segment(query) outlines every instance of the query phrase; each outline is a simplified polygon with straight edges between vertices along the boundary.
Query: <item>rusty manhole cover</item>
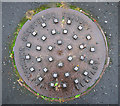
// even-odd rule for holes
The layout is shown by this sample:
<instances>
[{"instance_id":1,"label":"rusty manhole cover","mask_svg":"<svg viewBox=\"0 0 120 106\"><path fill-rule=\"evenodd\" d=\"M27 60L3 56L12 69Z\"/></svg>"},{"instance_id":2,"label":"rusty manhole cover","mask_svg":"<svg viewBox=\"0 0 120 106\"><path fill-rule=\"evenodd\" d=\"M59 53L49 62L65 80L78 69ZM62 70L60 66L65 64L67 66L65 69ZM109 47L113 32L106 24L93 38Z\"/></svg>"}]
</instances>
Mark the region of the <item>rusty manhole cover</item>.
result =
<instances>
[{"instance_id":1,"label":"rusty manhole cover","mask_svg":"<svg viewBox=\"0 0 120 106\"><path fill-rule=\"evenodd\" d=\"M99 77L104 67L105 62L107 55L107 47L102 33L95 23L84 14L74 10L69 9L57 8L50 8L39 13L34 16L31 21L27 21L20 31L18 35L14 49L16 66L21 76L26 83L34 90L40 94L48 97L55 98L66 98L74 96L82 93L94 84Z\"/></svg>"}]
</instances>

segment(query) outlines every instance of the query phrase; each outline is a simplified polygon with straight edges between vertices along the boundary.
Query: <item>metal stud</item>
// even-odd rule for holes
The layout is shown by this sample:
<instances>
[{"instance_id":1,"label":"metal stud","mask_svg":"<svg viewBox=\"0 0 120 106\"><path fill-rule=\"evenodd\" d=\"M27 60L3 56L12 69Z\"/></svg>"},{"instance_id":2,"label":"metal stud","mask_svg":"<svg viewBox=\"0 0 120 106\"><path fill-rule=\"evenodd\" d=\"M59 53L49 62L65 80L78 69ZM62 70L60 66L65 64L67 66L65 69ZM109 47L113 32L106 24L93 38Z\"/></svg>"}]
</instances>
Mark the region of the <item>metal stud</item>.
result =
<instances>
[{"instance_id":1,"label":"metal stud","mask_svg":"<svg viewBox=\"0 0 120 106\"><path fill-rule=\"evenodd\" d=\"M37 31L35 31L31 33L33 34L31 35L36 36L37 35Z\"/></svg>"},{"instance_id":2,"label":"metal stud","mask_svg":"<svg viewBox=\"0 0 120 106\"><path fill-rule=\"evenodd\" d=\"M57 78L58 76L58 74L57 73L53 73L53 78Z\"/></svg>"},{"instance_id":3,"label":"metal stud","mask_svg":"<svg viewBox=\"0 0 120 106\"><path fill-rule=\"evenodd\" d=\"M78 78L77 80L76 78L74 81L75 84L78 84L79 82Z\"/></svg>"},{"instance_id":4,"label":"metal stud","mask_svg":"<svg viewBox=\"0 0 120 106\"><path fill-rule=\"evenodd\" d=\"M72 36L74 40L77 40L78 38L79 37L75 34Z\"/></svg>"},{"instance_id":5,"label":"metal stud","mask_svg":"<svg viewBox=\"0 0 120 106\"><path fill-rule=\"evenodd\" d=\"M66 82L65 84L64 82L62 85L63 88L66 88L67 86Z\"/></svg>"},{"instance_id":6,"label":"metal stud","mask_svg":"<svg viewBox=\"0 0 120 106\"><path fill-rule=\"evenodd\" d=\"M90 50L90 52L95 52L95 48L93 47L91 47Z\"/></svg>"},{"instance_id":7,"label":"metal stud","mask_svg":"<svg viewBox=\"0 0 120 106\"><path fill-rule=\"evenodd\" d=\"M74 69L74 71L79 71L79 67L75 66Z\"/></svg>"},{"instance_id":8,"label":"metal stud","mask_svg":"<svg viewBox=\"0 0 120 106\"><path fill-rule=\"evenodd\" d=\"M67 71L64 75L65 77L69 77L70 75Z\"/></svg>"},{"instance_id":9,"label":"metal stud","mask_svg":"<svg viewBox=\"0 0 120 106\"><path fill-rule=\"evenodd\" d=\"M44 28L47 26L46 23L42 23L41 26Z\"/></svg>"},{"instance_id":10,"label":"metal stud","mask_svg":"<svg viewBox=\"0 0 120 106\"><path fill-rule=\"evenodd\" d=\"M68 56L68 58L67 58L70 63L73 59L73 57L72 56Z\"/></svg>"},{"instance_id":11,"label":"metal stud","mask_svg":"<svg viewBox=\"0 0 120 106\"><path fill-rule=\"evenodd\" d=\"M93 65L94 63L95 62L91 59L89 62L89 64Z\"/></svg>"},{"instance_id":12,"label":"metal stud","mask_svg":"<svg viewBox=\"0 0 120 106\"><path fill-rule=\"evenodd\" d=\"M59 22L57 18L56 18L52 21L56 24Z\"/></svg>"},{"instance_id":13,"label":"metal stud","mask_svg":"<svg viewBox=\"0 0 120 106\"><path fill-rule=\"evenodd\" d=\"M56 30L54 28L51 32L52 35L55 35L56 34Z\"/></svg>"},{"instance_id":14,"label":"metal stud","mask_svg":"<svg viewBox=\"0 0 120 106\"><path fill-rule=\"evenodd\" d=\"M28 42L26 45L26 47L31 48L31 43Z\"/></svg>"},{"instance_id":15,"label":"metal stud","mask_svg":"<svg viewBox=\"0 0 120 106\"><path fill-rule=\"evenodd\" d=\"M64 66L64 63L60 62L58 63L58 67L60 67L60 68Z\"/></svg>"},{"instance_id":16,"label":"metal stud","mask_svg":"<svg viewBox=\"0 0 120 106\"><path fill-rule=\"evenodd\" d=\"M53 57L49 57L48 59L50 63L51 62L53 61Z\"/></svg>"},{"instance_id":17,"label":"metal stud","mask_svg":"<svg viewBox=\"0 0 120 106\"><path fill-rule=\"evenodd\" d=\"M48 70L45 66L45 68L43 68L43 70L45 73L49 71Z\"/></svg>"},{"instance_id":18,"label":"metal stud","mask_svg":"<svg viewBox=\"0 0 120 106\"><path fill-rule=\"evenodd\" d=\"M84 28L82 26L78 26L78 30L80 30L80 31Z\"/></svg>"},{"instance_id":19,"label":"metal stud","mask_svg":"<svg viewBox=\"0 0 120 106\"><path fill-rule=\"evenodd\" d=\"M54 87L54 83L51 82L50 85L52 87Z\"/></svg>"},{"instance_id":20,"label":"metal stud","mask_svg":"<svg viewBox=\"0 0 120 106\"><path fill-rule=\"evenodd\" d=\"M90 40L91 38L90 34L89 36L88 34L86 37L87 40Z\"/></svg>"},{"instance_id":21,"label":"metal stud","mask_svg":"<svg viewBox=\"0 0 120 106\"><path fill-rule=\"evenodd\" d=\"M69 25L71 25L71 20L69 18L67 21L68 26Z\"/></svg>"},{"instance_id":22,"label":"metal stud","mask_svg":"<svg viewBox=\"0 0 120 106\"><path fill-rule=\"evenodd\" d=\"M67 29L63 29L63 34L67 34L68 32L68 30Z\"/></svg>"},{"instance_id":23,"label":"metal stud","mask_svg":"<svg viewBox=\"0 0 120 106\"><path fill-rule=\"evenodd\" d=\"M84 47L85 49L84 44L80 44L79 48L82 49L84 49Z\"/></svg>"},{"instance_id":24,"label":"metal stud","mask_svg":"<svg viewBox=\"0 0 120 106\"><path fill-rule=\"evenodd\" d=\"M40 77L37 79L41 82L43 79L44 78Z\"/></svg>"},{"instance_id":25,"label":"metal stud","mask_svg":"<svg viewBox=\"0 0 120 106\"><path fill-rule=\"evenodd\" d=\"M84 79L86 83L90 83L89 82L88 78L86 78Z\"/></svg>"},{"instance_id":26,"label":"metal stud","mask_svg":"<svg viewBox=\"0 0 120 106\"><path fill-rule=\"evenodd\" d=\"M62 40L57 40L57 44L60 45L62 45Z\"/></svg>"},{"instance_id":27,"label":"metal stud","mask_svg":"<svg viewBox=\"0 0 120 106\"><path fill-rule=\"evenodd\" d=\"M36 68L32 67L29 69L31 72L35 71L35 69Z\"/></svg>"},{"instance_id":28,"label":"metal stud","mask_svg":"<svg viewBox=\"0 0 120 106\"><path fill-rule=\"evenodd\" d=\"M37 44L36 49L36 50L40 51L41 50L41 46L38 46Z\"/></svg>"},{"instance_id":29,"label":"metal stud","mask_svg":"<svg viewBox=\"0 0 120 106\"><path fill-rule=\"evenodd\" d=\"M48 46L48 50L51 51L53 50L53 48L50 44L50 46Z\"/></svg>"},{"instance_id":30,"label":"metal stud","mask_svg":"<svg viewBox=\"0 0 120 106\"><path fill-rule=\"evenodd\" d=\"M80 61L81 59L83 61L85 58L82 54L80 57Z\"/></svg>"},{"instance_id":31,"label":"metal stud","mask_svg":"<svg viewBox=\"0 0 120 106\"><path fill-rule=\"evenodd\" d=\"M48 38L47 37L43 35L41 39L44 41Z\"/></svg>"},{"instance_id":32,"label":"metal stud","mask_svg":"<svg viewBox=\"0 0 120 106\"><path fill-rule=\"evenodd\" d=\"M25 56L25 59L28 60L31 58L29 54Z\"/></svg>"},{"instance_id":33,"label":"metal stud","mask_svg":"<svg viewBox=\"0 0 120 106\"><path fill-rule=\"evenodd\" d=\"M88 75L88 72L86 71L84 71L83 75L86 76Z\"/></svg>"},{"instance_id":34,"label":"metal stud","mask_svg":"<svg viewBox=\"0 0 120 106\"><path fill-rule=\"evenodd\" d=\"M41 57L37 57L36 60L37 62L41 62L42 60L42 58Z\"/></svg>"},{"instance_id":35,"label":"metal stud","mask_svg":"<svg viewBox=\"0 0 120 106\"><path fill-rule=\"evenodd\" d=\"M67 46L68 50L71 50L73 47L70 45Z\"/></svg>"}]
</instances>

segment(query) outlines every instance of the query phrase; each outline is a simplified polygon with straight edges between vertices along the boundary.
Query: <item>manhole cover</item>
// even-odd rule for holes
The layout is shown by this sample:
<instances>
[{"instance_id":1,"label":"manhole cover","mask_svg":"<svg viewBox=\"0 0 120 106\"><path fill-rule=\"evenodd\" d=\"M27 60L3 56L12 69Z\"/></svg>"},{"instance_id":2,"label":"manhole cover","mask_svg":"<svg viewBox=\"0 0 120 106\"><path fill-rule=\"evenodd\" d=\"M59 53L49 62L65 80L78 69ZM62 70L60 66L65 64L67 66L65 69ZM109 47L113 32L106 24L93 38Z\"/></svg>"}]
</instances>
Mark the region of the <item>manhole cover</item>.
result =
<instances>
[{"instance_id":1,"label":"manhole cover","mask_svg":"<svg viewBox=\"0 0 120 106\"><path fill-rule=\"evenodd\" d=\"M106 43L103 36L101 32L95 23L84 14L74 10L69 9L57 8L50 8L39 13L34 16L31 21L27 21L20 31L17 38L14 49L16 66L21 76L26 83L34 90L40 94L48 97L55 98L66 98L74 96L82 93L94 84L99 77L104 67L107 51Z\"/></svg>"}]
</instances>

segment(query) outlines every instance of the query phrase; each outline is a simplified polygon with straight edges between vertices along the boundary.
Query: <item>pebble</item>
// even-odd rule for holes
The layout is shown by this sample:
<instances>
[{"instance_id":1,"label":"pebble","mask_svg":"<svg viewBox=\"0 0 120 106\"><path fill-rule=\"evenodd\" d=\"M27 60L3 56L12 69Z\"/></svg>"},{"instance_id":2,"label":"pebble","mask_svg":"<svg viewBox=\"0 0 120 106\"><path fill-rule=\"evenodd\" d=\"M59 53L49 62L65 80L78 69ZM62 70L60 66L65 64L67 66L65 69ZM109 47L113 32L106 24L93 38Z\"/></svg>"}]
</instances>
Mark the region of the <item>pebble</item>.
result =
<instances>
[{"instance_id":1,"label":"pebble","mask_svg":"<svg viewBox=\"0 0 120 106\"><path fill-rule=\"evenodd\" d=\"M107 95L107 93L103 93L106 95Z\"/></svg>"},{"instance_id":2,"label":"pebble","mask_svg":"<svg viewBox=\"0 0 120 106\"><path fill-rule=\"evenodd\" d=\"M117 87L117 85L114 86Z\"/></svg>"},{"instance_id":3,"label":"pebble","mask_svg":"<svg viewBox=\"0 0 120 106\"><path fill-rule=\"evenodd\" d=\"M111 37L111 34L108 35Z\"/></svg>"},{"instance_id":4,"label":"pebble","mask_svg":"<svg viewBox=\"0 0 120 106\"><path fill-rule=\"evenodd\" d=\"M97 17L98 19L100 18L98 17Z\"/></svg>"},{"instance_id":5,"label":"pebble","mask_svg":"<svg viewBox=\"0 0 120 106\"><path fill-rule=\"evenodd\" d=\"M6 65L5 61L4 60L3 65Z\"/></svg>"},{"instance_id":6,"label":"pebble","mask_svg":"<svg viewBox=\"0 0 120 106\"><path fill-rule=\"evenodd\" d=\"M106 16L103 17L106 18Z\"/></svg>"},{"instance_id":7,"label":"pebble","mask_svg":"<svg viewBox=\"0 0 120 106\"><path fill-rule=\"evenodd\" d=\"M3 24L3 29L5 27Z\"/></svg>"},{"instance_id":8,"label":"pebble","mask_svg":"<svg viewBox=\"0 0 120 106\"><path fill-rule=\"evenodd\" d=\"M101 10L100 8L99 11Z\"/></svg>"},{"instance_id":9,"label":"pebble","mask_svg":"<svg viewBox=\"0 0 120 106\"><path fill-rule=\"evenodd\" d=\"M107 24L107 21L105 21L105 24Z\"/></svg>"},{"instance_id":10,"label":"pebble","mask_svg":"<svg viewBox=\"0 0 120 106\"><path fill-rule=\"evenodd\" d=\"M82 12L82 10L79 11Z\"/></svg>"}]
</instances>

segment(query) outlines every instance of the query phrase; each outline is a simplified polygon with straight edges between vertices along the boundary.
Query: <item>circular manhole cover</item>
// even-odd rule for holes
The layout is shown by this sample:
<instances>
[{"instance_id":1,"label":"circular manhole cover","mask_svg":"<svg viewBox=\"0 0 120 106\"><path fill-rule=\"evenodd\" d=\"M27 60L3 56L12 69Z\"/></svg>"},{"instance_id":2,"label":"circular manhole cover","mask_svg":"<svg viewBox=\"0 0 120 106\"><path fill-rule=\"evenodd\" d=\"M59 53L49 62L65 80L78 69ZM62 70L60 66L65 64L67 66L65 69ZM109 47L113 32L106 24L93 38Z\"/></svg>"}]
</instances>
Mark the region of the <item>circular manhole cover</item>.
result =
<instances>
[{"instance_id":1,"label":"circular manhole cover","mask_svg":"<svg viewBox=\"0 0 120 106\"><path fill-rule=\"evenodd\" d=\"M68 98L82 93L94 84L99 77L104 67L105 62L107 55L107 49L105 40L102 33L95 23L84 14L74 10L69 9L57 8L50 8L39 13L34 16L31 21L27 21L20 31L17 38L14 49L16 66L21 76L26 83L34 90L40 94L48 97L55 98Z\"/></svg>"}]
</instances>

